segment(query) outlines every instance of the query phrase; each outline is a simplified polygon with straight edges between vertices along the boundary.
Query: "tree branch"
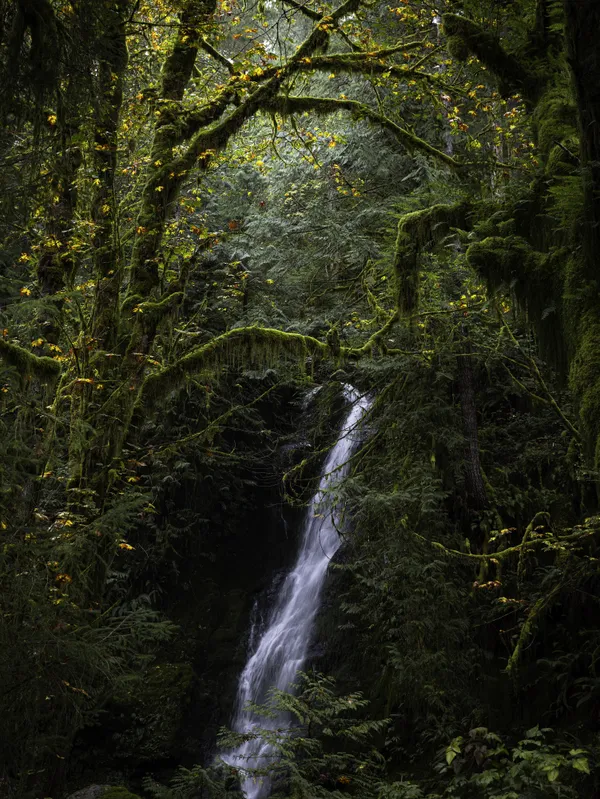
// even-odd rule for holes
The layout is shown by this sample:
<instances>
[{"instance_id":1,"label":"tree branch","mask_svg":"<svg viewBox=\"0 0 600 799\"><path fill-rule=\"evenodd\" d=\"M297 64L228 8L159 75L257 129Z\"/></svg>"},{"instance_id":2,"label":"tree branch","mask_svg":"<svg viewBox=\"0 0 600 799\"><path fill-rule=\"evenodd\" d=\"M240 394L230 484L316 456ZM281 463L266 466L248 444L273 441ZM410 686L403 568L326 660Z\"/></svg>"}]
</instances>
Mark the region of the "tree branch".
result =
<instances>
[{"instance_id":1,"label":"tree branch","mask_svg":"<svg viewBox=\"0 0 600 799\"><path fill-rule=\"evenodd\" d=\"M459 169L462 165L455 158L436 148L420 137L397 124L387 117L375 111L367 105L354 100L339 99L304 96L291 96L285 97L279 96L273 98L262 104L263 109L279 113L285 116L295 113L310 111L320 114L328 114L343 110L350 111L355 118L366 119L391 131L402 144L409 150L419 150L440 161L453 169Z\"/></svg>"},{"instance_id":2,"label":"tree branch","mask_svg":"<svg viewBox=\"0 0 600 799\"><path fill-rule=\"evenodd\" d=\"M236 72L232 61L216 49L205 39L201 38L199 41L200 48L202 49L214 58L226 68L232 75Z\"/></svg>"},{"instance_id":3,"label":"tree branch","mask_svg":"<svg viewBox=\"0 0 600 799\"><path fill-rule=\"evenodd\" d=\"M22 378L33 376L43 379L55 379L59 376L61 369L60 363L52 358L45 356L36 356L18 345L13 344L0 339L0 357L7 364L16 368Z\"/></svg>"}]
</instances>

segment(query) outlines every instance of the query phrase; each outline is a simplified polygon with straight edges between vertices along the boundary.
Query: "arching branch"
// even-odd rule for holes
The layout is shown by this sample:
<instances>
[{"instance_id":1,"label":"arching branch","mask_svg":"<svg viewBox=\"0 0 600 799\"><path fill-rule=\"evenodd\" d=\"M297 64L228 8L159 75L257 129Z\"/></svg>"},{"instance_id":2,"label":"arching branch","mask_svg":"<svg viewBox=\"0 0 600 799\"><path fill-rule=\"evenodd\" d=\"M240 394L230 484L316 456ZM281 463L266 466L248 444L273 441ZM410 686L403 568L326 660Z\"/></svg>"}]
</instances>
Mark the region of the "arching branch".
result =
<instances>
[{"instance_id":1,"label":"arching branch","mask_svg":"<svg viewBox=\"0 0 600 799\"><path fill-rule=\"evenodd\" d=\"M330 114L341 110L350 111L354 118L368 120L392 132L396 137L407 149L420 151L440 161L453 169L461 168L461 163L451 156L433 146L415 134L374 110L367 105L355 100L351 100L304 96L279 96L268 100L262 105L263 109L276 112L286 116L296 113L301 113L310 111L317 114Z\"/></svg>"}]
</instances>

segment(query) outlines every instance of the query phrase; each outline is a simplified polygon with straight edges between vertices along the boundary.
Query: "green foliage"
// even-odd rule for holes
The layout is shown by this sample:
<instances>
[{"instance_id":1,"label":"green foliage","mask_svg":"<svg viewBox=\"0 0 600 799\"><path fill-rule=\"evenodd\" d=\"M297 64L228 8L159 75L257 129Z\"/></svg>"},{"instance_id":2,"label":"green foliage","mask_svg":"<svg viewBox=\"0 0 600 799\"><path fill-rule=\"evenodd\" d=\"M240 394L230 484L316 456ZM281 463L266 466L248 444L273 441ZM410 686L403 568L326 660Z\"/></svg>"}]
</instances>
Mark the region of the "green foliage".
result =
<instances>
[{"instance_id":1,"label":"green foliage","mask_svg":"<svg viewBox=\"0 0 600 799\"><path fill-rule=\"evenodd\" d=\"M570 795L586 755L534 734L509 744L504 730L531 726L553 714L587 744L598 687L595 601L597 542L595 483L600 456L600 384L594 165L600 160L587 136L598 115L581 79L584 40L557 0L402 2L396 8L349 1L337 6L156 0L64 3L57 0L0 3L0 361L0 479L2 621L0 675L4 693L0 778L24 796L60 793L71 750L86 725L110 732L119 705L136 719L113 737L130 760L173 756L195 677L213 703L198 725L206 741L230 702L248 605L290 546L265 523L278 507L281 472L303 481L330 438L335 402L325 401L312 441L292 464L278 460L297 426L297 388L310 380L350 380L376 396L369 439L352 460L353 472L342 491L349 525L333 582L341 597L321 622L331 668L349 688L344 698L322 677L272 701L298 720L292 734L261 730L279 754L275 790L305 796L511 796ZM233 776L197 767L180 771L170 789L148 782L155 795L227 797L237 792ZM420 782L420 766L450 738L452 762ZM382 759L417 764L413 784L383 777ZM390 726L368 720L357 682ZM486 501L474 509L468 484L477 472ZM468 415L466 364L472 372Z\"/></svg>"}]
</instances>

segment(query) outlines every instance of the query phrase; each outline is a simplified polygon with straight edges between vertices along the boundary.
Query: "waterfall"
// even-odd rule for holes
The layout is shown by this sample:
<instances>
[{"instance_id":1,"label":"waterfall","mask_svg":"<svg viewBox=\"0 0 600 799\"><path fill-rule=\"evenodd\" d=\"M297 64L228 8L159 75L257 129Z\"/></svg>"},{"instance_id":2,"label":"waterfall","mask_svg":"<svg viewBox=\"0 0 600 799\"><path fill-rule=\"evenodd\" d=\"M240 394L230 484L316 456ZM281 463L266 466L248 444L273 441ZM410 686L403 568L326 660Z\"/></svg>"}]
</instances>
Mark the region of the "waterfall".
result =
<instances>
[{"instance_id":1,"label":"waterfall","mask_svg":"<svg viewBox=\"0 0 600 799\"><path fill-rule=\"evenodd\" d=\"M356 430L371 403L350 386L345 386L345 395L350 406L343 423L338 440L330 452L322 471L318 489L310 503L304 520L299 553L294 567L282 582L264 631L251 642L248 660L239 680L236 710L232 726L236 732L248 733L258 728L279 729L288 727L291 721L283 714L274 718L260 718L246 708L248 702L263 703L270 688L289 690L298 672L304 665L329 561L340 546L338 509L335 502L335 489L348 473L350 457L360 440ZM269 752L269 745L257 738L249 741L223 756L224 760L232 766L251 769L267 765ZM267 794L269 789L268 781L246 778L242 786L247 799L259 799Z\"/></svg>"}]
</instances>

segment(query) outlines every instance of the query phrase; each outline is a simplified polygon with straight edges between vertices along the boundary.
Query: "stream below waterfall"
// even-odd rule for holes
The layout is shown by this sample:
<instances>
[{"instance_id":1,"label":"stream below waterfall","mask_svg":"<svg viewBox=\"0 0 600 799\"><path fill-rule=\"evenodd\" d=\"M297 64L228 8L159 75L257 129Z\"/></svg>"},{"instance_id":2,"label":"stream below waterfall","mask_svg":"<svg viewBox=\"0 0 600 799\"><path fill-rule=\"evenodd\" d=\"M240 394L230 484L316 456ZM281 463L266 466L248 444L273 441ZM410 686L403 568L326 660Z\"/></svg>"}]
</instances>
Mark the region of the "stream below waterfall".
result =
<instances>
[{"instance_id":1,"label":"stream below waterfall","mask_svg":"<svg viewBox=\"0 0 600 799\"><path fill-rule=\"evenodd\" d=\"M303 524L299 551L294 567L282 582L263 630L256 630L256 619L251 632L248 659L239 681L233 728L238 733L248 733L260 729L280 730L290 726L291 720L283 713L274 717L259 716L247 708L249 703L264 704L270 689L290 690L298 673L304 666L329 562L341 544L338 532L341 524L335 498L335 490L347 474L350 466L349 459L360 441L359 424L372 403L349 385L344 390L349 405L337 440L330 452L322 469L318 489L309 504ZM270 751L269 744L257 737L224 754L223 759L232 766L244 770L264 767L268 762ZM268 794L270 788L267 778L255 779L249 776L241 782L246 799L260 799Z\"/></svg>"}]
</instances>

